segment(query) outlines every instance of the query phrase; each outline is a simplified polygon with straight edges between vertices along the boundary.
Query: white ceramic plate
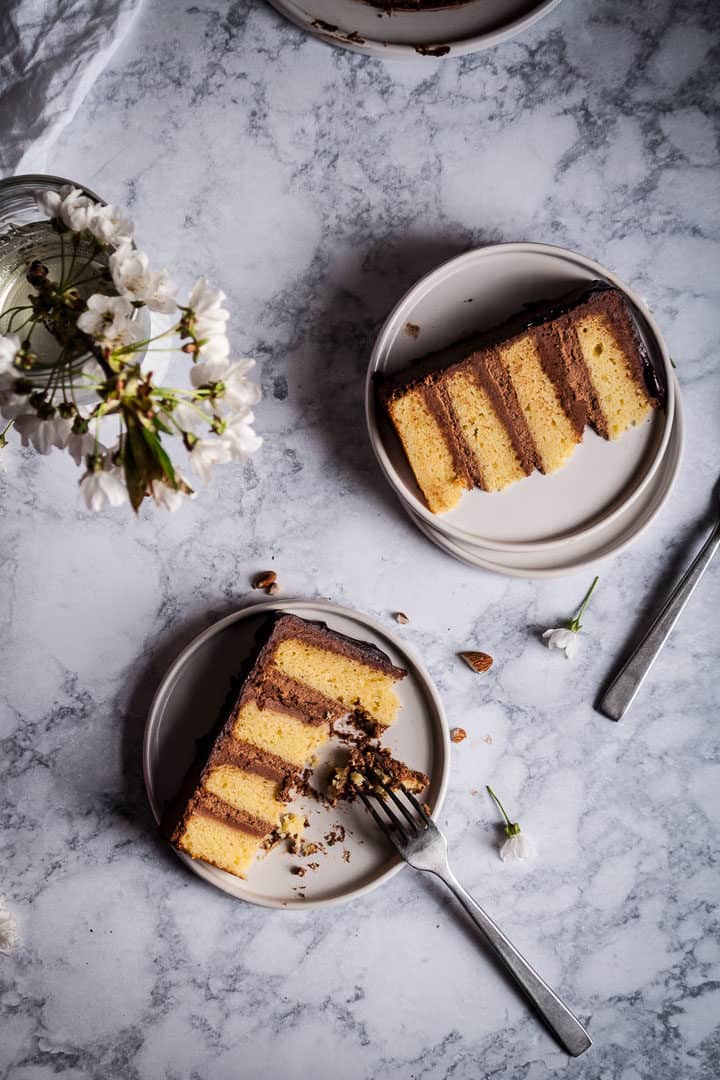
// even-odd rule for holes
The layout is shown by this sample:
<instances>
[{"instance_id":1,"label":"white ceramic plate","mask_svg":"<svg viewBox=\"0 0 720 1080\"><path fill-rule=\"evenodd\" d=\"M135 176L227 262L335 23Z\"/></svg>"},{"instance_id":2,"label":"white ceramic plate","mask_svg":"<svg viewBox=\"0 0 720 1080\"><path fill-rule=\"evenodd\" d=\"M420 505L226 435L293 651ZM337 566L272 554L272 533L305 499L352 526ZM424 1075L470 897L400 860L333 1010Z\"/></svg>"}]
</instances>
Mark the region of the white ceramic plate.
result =
<instances>
[{"instance_id":1,"label":"white ceramic plate","mask_svg":"<svg viewBox=\"0 0 720 1080\"><path fill-rule=\"evenodd\" d=\"M538 578L559 576L594 567L602 560L616 554L637 539L653 521L669 497L681 463L684 441L684 419L679 394L676 399L675 417L668 447L651 482L633 504L603 528L561 547L547 548L529 552L523 551L500 552L450 540L416 516L406 503L405 508L416 525L432 542L452 556L468 564L505 575L524 578Z\"/></svg>"},{"instance_id":2,"label":"white ceramic plate","mask_svg":"<svg viewBox=\"0 0 720 1080\"><path fill-rule=\"evenodd\" d=\"M518 34L548 13L561 0L468 0L456 7L443 10L387 13L360 0L270 0L271 5L297 25L328 43L370 55L391 58L419 58L429 64L439 57L464 55L498 44Z\"/></svg>"},{"instance_id":3,"label":"white ceramic plate","mask_svg":"<svg viewBox=\"0 0 720 1080\"><path fill-rule=\"evenodd\" d=\"M445 796L449 765L449 732L443 708L433 683L419 660L387 629L368 617L322 601L255 604L228 616L204 631L177 658L160 684L149 713L144 737L143 762L146 787L154 818L159 822L167 802L174 796L196 753L196 741L213 729L234 677L253 648L256 630L271 611L291 612L303 618L324 621L334 630L376 644L409 673L397 689L403 708L384 740L398 758L431 776L427 800L437 815ZM178 856L199 876L231 895L259 905L282 908L314 907L350 900L380 885L405 865L386 844L360 803L328 811L313 800L300 800L293 806L306 813L310 823L304 839L319 840L338 823L347 829L346 839L309 860L291 856L279 847L257 860L245 881L179 852ZM291 866L306 865L310 861L319 862L319 868L301 877L291 874ZM325 762L338 749L332 746L320 759ZM342 855L349 851L349 863Z\"/></svg>"},{"instance_id":4,"label":"white ceramic plate","mask_svg":"<svg viewBox=\"0 0 720 1080\"><path fill-rule=\"evenodd\" d=\"M668 445L674 415L676 388L667 351L655 322L641 299L604 267L576 253L550 245L515 243L484 247L452 259L422 279L401 300L383 326L371 355L366 386L366 415L371 442L384 473L398 495L430 530L440 533L455 543L476 545L499 552L535 551L555 546L560 547L603 528L631 505L651 480ZM392 372L408 366L414 359L449 346L475 331L493 327L531 302L557 297L584 281L603 280L621 289L635 311L638 326L657 369L668 388L665 409L654 412L648 422L610 443L588 430L567 465L549 477L536 473L496 494L474 490L464 494L458 506L447 514L433 515L425 505L400 444L387 418L377 406L373 380L376 372ZM420 329L416 337L407 332L408 324Z\"/></svg>"}]
</instances>

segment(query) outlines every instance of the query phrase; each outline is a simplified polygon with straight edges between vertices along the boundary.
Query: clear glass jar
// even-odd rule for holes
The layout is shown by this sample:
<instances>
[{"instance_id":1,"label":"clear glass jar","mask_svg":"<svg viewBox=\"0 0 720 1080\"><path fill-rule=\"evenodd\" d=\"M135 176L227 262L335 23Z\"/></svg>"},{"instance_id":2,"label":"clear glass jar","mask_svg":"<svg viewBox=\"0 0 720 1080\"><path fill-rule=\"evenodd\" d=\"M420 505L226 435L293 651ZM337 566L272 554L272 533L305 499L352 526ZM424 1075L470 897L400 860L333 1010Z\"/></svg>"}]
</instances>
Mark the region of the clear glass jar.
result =
<instances>
[{"instance_id":1,"label":"clear glass jar","mask_svg":"<svg viewBox=\"0 0 720 1080\"><path fill-rule=\"evenodd\" d=\"M0 333L16 332L22 339L24 312L12 309L27 303L32 287L25 278L30 264L36 259L47 267L51 278L60 280L74 257L74 267L82 271L76 290L84 300L94 292L114 293L106 275L108 255L96 252L89 242L82 241L74 252L68 234L58 235L36 200L39 195L52 191L59 192L64 185L76 186L96 202L103 202L97 194L83 185L56 176L28 174L0 180ZM44 325L38 323L33 331L32 347L39 360L24 376L41 386L45 384L60 355L60 345ZM150 334L150 317L146 308L138 308L133 316L137 323L137 340L144 340ZM82 368L90 356L74 356L67 369L71 372ZM92 398L92 392L85 391L82 395L86 401Z\"/></svg>"}]
</instances>

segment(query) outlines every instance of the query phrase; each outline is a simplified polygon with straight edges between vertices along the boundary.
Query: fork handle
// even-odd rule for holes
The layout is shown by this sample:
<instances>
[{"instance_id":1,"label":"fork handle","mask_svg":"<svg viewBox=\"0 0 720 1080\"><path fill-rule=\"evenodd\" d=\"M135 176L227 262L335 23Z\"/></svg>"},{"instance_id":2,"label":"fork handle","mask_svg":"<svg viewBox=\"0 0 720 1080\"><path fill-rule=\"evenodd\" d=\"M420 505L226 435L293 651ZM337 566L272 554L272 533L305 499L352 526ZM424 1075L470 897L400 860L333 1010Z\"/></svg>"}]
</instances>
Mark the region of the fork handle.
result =
<instances>
[{"instance_id":1,"label":"fork handle","mask_svg":"<svg viewBox=\"0 0 720 1080\"><path fill-rule=\"evenodd\" d=\"M578 1056L588 1050L592 1043L590 1036L575 1016L518 951L484 910L451 874L437 874L455 896L470 917L493 952L512 976L541 1017L571 1056Z\"/></svg>"},{"instance_id":2,"label":"fork handle","mask_svg":"<svg viewBox=\"0 0 720 1080\"><path fill-rule=\"evenodd\" d=\"M666 603L606 689L599 703L599 710L611 719L619 721L630 707L679 617L720 545L720 522L714 528L699 553L668 598Z\"/></svg>"}]
</instances>

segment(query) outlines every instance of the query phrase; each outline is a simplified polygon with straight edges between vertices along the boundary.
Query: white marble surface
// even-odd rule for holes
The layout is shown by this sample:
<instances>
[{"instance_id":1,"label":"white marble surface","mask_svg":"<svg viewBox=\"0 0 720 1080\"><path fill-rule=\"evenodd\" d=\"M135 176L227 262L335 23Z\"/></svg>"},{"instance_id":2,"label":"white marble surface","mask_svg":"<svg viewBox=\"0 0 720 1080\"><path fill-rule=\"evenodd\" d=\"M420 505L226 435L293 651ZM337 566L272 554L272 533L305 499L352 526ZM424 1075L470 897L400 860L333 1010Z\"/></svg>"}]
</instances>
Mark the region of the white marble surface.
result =
<instances>
[{"instance_id":1,"label":"white marble surface","mask_svg":"<svg viewBox=\"0 0 720 1080\"><path fill-rule=\"evenodd\" d=\"M47 166L131 207L144 246L188 278L205 270L231 296L235 342L259 359L266 399L257 413L267 444L248 467L230 467L181 515L88 515L71 504L73 464L17 451L2 491L3 637L0 728L0 876L20 928L22 947L0 961L0 1075L17 1080L51 1077L150 1080L252 1078L377 1080L584 1077L606 1080L707 1080L720 1074L717 831L720 818L717 663L720 567L710 571L630 717L616 726L592 711L592 699L634 626L699 542L719 459L717 92L711 69L718 21L711 4L568 0L520 40L467 60L385 65L308 40L261 2L146 0L135 26L65 132ZM580 658L572 665L541 647L536 631L570 614L589 575L542 583L507 580L454 564L412 530L385 486L366 443L361 406L363 374L373 333L396 298L422 272L474 243L527 238L572 246L613 268L648 298L676 358L689 423L686 460L672 502L634 548L603 566ZM317 913L270 912L241 905L190 876L155 837L142 787L139 753L145 709L159 676L183 643L220 614L246 602L251 573L275 565L286 594L326 597L386 619L399 608L411 617L401 632L428 662L453 723L466 726L470 737L456 748L444 819L459 874L589 1024L596 1045L575 1064L560 1052L469 937L445 898L408 870L361 903ZM500 791L542 848L537 864L517 871L497 861L492 807L476 791L489 781ZM473 645L497 658L491 675L477 680L454 657Z\"/></svg>"}]
</instances>

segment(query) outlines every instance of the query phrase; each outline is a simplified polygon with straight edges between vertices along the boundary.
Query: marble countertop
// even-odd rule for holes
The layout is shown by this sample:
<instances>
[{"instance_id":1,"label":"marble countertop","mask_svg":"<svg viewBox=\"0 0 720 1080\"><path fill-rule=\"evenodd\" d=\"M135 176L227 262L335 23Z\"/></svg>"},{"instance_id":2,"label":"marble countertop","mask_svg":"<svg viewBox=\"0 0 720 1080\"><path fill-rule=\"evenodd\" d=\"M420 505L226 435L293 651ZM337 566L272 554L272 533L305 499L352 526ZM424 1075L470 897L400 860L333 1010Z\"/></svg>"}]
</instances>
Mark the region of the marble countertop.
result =
<instances>
[{"instance_id":1,"label":"marble countertop","mask_svg":"<svg viewBox=\"0 0 720 1080\"><path fill-rule=\"evenodd\" d=\"M709 4L568 0L513 43L461 60L386 63L323 46L254 0L145 0L130 32L58 141L48 170L83 182L131 211L144 247L186 281L203 271L229 294L236 347L257 357L265 394L257 419L266 444L248 465L218 469L212 487L176 516L85 513L68 497L77 476L67 456L16 451L1 484L4 625L0 689L0 887L19 923L20 946L0 961L0 1075L5 1078L268 1080L420 1080L574 1076L607 1080L709 1080L720 1072L717 832L720 819L717 652L720 567L709 571L630 716L615 725L593 711L592 700L634 630L702 540L720 453L718 174L717 15ZM541 646L537 630L569 617L592 574L539 582L506 579L464 567L433 548L405 519L374 462L363 427L362 382L372 338L391 305L416 278L453 254L485 242L520 239L562 244L602 261L647 298L675 357L688 421L686 456L674 496L634 547L602 565L580 656L572 664ZM560 1051L470 937L447 898L409 869L356 904L294 914L247 907L194 878L156 839L141 779L140 748L147 703L170 660L199 629L250 599L249 576L275 566L285 595L322 596L385 620L426 659L453 723L470 736L453 750L451 784L443 815L457 872L527 956L587 1021L596 1045L575 1063ZM496 856L496 818L480 791L491 782L538 842L541 857L528 867L505 867ZM491 676L475 680L457 664L456 651L475 646L496 657ZM403 628L390 621L398 608L411 618Z\"/></svg>"}]
</instances>

